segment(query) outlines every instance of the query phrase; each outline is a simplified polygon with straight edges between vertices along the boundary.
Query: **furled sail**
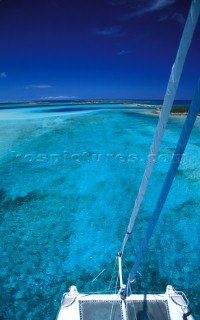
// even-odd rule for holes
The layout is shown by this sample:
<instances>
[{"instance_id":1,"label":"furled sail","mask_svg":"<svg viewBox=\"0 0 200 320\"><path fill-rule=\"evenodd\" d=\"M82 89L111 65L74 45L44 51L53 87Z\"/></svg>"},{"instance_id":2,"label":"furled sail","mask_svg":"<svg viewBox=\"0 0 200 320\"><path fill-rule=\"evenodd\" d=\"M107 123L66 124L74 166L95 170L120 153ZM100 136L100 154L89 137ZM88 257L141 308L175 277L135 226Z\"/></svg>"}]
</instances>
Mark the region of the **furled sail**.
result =
<instances>
[{"instance_id":1,"label":"furled sail","mask_svg":"<svg viewBox=\"0 0 200 320\"><path fill-rule=\"evenodd\" d=\"M147 247L152 234L157 222L166 199L169 192L176 173L178 169L180 162L188 141L190 135L195 122L197 116L200 111L200 79L198 85L187 116L181 132L179 140L169 169L162 188L160 195L158 200L153 214L149 223L145 237L142 243L134 264L129 275L127 286L128 287L129 283L133 281L135 277L137 271L141 260Z\"/></svg>"},{"instance_id":2,"label":"furled sail","mask_svg":"<svg viewBox=\"0 0 200 320\"><path fill-rule=\"evenodd\" d=\"M137 197L135 201L134 206L127 230L123 240L121 248L120 253L123 254L124 248L129 237L133 229L134 223L140 208L141 204L143 200L150 176L154 165L156 156L158 152L167 122L170 113L177 89L180 78L184 64L185 60L193 35L198 19L200 11L200 0L193 0L190 9L189 13L182 36L178 51L176 57L175 62L172 67L171 73L165 95L163 105L156 130L150 150L148 161L146 167L139 190Z\"/></svg>"}]
</instances>

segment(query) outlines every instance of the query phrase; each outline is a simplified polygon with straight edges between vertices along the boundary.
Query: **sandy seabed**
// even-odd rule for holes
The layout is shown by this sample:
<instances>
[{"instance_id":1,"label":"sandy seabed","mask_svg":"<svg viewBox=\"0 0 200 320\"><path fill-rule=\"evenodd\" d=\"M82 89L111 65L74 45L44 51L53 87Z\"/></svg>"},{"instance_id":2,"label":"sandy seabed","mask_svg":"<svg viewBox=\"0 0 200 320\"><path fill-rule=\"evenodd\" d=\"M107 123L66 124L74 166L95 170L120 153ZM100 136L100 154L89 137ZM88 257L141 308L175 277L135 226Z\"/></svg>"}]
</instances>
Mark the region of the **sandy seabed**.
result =
<instances>
[{"instance_id":1,"label":"sandy seabed","mask_svg":"<svg viewBox=\"0 0 200 320\"><path fill-rule=\"evenodd\" d=\"M77 285L79 291L96 291L108 289L116 254L119 250L129 219L145 166L157 119L147 114L119 110L114 112L110 111L93 112L66 116L42 117L0 121L0 163L1 181L0 200L1 204L0 225L0 245L1 249L0 274L0 318L5 319L55 319L63 292L72 284ZM200 167L199 169L200 147L199 136L200 128L198 119L187 147L186 152L146 255L139 269L141 274L133 285L133 291L164 291L167 284L173 285L176 289L185 291L198 318L200 314L199 295L199 239ZM157 161L131 240L128 244L124 256L124 267L126 279L126 266L129 270L132 263L161 189L183 122L182 118L172 117L169 121ZM89 282L105 268L106 272L94 282ZM115 286L115 280L110 286Z\"/></svg>"}]
</instances>

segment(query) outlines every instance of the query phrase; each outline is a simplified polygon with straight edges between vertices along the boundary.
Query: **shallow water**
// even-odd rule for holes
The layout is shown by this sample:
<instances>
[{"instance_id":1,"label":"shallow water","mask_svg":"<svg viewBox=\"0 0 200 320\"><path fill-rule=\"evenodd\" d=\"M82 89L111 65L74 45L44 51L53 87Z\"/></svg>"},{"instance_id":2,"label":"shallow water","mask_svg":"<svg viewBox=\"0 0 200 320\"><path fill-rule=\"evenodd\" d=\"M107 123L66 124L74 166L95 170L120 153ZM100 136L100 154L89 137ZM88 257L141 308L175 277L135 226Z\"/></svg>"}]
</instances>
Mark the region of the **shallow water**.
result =
<instances>
[{"instance_id":1,"label":"shallow water","mask_svg":"<svg viewBox=\"0 0 200 320\"><path fill-rule=\"evenodd\" d=\"M1 181L0 200L1 204L0 217L0 244L2 258L0 262L0 318L5 319L55 319L62 294L71 284L77 285L79 291L104 290L108 289L116 254L119 250L142 176L153 135L157 122L157 116L133 111L105 111L80 114L73 116L56 116L49 118L0 122L0 163ZM167 284L171 284L178 290L184 290L188 297L196 314L200 319L199 290L199 205L200 171L199 162L200 154L199 143L200 123L198 119L187 147L186 152L146 255L140 267L140 272L133 286L133 291L164 291ZM166 132L157 162L131 239L126 248L124 258L124 269L130 268L139 244L155 205L179 135L183 121L183 117L171 117ZM95 282L89 282L105 269L107 270ZM110 287L115 286L114 280Z\"/></svg>"}]
</instances>

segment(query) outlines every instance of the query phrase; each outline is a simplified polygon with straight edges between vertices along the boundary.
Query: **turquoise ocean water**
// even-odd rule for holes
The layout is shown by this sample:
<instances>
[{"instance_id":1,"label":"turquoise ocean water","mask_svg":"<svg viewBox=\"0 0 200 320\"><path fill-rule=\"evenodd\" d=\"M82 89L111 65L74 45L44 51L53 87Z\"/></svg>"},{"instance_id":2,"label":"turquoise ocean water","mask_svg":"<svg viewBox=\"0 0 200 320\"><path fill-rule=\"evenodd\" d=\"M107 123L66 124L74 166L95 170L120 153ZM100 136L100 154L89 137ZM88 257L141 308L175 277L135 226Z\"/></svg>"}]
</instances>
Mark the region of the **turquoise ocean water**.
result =
<instances>
[{"instance_id":1,"label":"turquoise ocean water","mask_svg":"<svg viewBox=\"0 0 200 320\"><path fill-rule=\"evenodd\" d=\"M26 104L0 105L0 164L1 181L0 194L0 246L1 250L0 271L0 319L55 319L63 292L73 283L84 292L107 290L115 287L117 273L115 272L114 281L110 283L116 255L119 250L127 226L143 173L158 118L151 110L161 103L145 102L137 102L135 106L127 107L120 104L79 106L62 104L43 106L32 106L28 108ZM199 290L200 261L199 236L200 170L199 162L200 156L200 119L197 120L180 167L147 252L140 267L138 276L132 287L133 292L164 291L167 284L171 284L178 290L183 290L187 295L198 320L200 317ZM130 268L156 203L184 120L184 116L171 116L166 131L141 210L135 224L135 228L124 254L124 278ZM106 269L97 280L91 282L103 269Z\"/></svg>"}]
</instances>

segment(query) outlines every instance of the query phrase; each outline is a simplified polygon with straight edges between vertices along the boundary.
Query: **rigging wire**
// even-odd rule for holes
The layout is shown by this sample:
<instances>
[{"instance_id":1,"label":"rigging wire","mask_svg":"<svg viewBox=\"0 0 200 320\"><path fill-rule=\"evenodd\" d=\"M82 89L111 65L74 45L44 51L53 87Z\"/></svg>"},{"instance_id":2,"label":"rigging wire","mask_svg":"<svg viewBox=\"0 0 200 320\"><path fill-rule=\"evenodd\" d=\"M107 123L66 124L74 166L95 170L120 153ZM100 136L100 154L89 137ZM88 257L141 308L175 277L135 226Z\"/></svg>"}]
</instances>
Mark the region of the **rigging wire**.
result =
<instances>
[{"instance_id":1,"label":"rigging wire","mask_svg":"<svg viewBox=\"0 0 200 320\"><path fill-rule=\"evenodd\" d=\"M113 265L114 260L115 262L116 264L116 258L115 260L112 259L102 271L95 277L91 280L86 283L85 286L86 287L91 283L92 283L98 279L98 278L102 276L102 275L108 268L112 263ZM92 274L89 275L92 276Z\"/></svg>"},{"instance_id":2,"label":"rigging wire","mask_svg":"<svg viewBox=\"0 0 200 320\"><path fill-rule=\"evenodd\" d=\"M99 278L106 270L107 269L103 269L91 282L93 282Z\"/></svg>"},{"instance_id":3,"label":"rigging wire","mask_svg":"<svg viewBox=\"0 0 200 320\"><path fill-rule=\"evenodd\" d=\"M112 274L110 282L108 287L108 291L110 289L113 279L116 267L117 263L117 260L115 258L115 262Z\"/></svg>"}]
</instances>

